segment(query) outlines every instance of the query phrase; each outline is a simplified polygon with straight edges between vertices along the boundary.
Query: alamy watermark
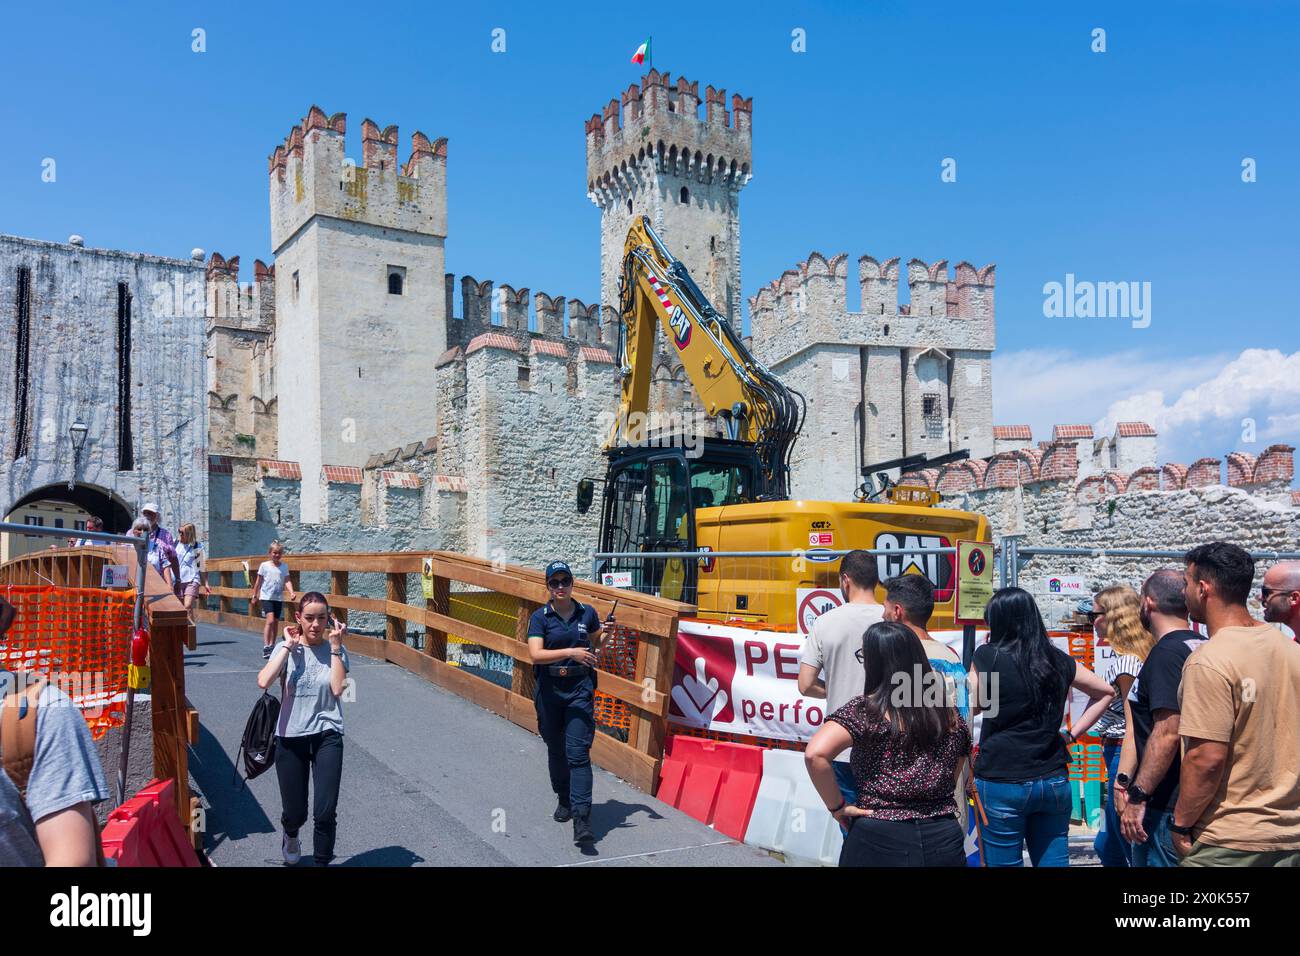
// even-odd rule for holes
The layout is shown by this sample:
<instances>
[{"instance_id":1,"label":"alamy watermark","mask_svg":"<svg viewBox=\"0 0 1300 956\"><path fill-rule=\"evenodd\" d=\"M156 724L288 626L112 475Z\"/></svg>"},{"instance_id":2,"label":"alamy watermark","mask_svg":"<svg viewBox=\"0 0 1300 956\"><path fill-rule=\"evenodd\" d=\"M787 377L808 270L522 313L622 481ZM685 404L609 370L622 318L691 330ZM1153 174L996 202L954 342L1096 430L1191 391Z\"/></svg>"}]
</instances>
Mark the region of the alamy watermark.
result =
<instances>
[{"instance_id":1,"label":"alamy watermark","mask_svg":"<svg viewBox=\"0 0 1300 956\"><path fill-rule=\"evenodd\" d=\"M1046 318L1129 318L1133 328L1147 328L1151 322L1151 281L1094 282L1089 280L1076 280L1074 273L1067 273L1064 283L1052 281L1043 286L1044 301L1043 313Z\"/></svg>"}]
</instances>

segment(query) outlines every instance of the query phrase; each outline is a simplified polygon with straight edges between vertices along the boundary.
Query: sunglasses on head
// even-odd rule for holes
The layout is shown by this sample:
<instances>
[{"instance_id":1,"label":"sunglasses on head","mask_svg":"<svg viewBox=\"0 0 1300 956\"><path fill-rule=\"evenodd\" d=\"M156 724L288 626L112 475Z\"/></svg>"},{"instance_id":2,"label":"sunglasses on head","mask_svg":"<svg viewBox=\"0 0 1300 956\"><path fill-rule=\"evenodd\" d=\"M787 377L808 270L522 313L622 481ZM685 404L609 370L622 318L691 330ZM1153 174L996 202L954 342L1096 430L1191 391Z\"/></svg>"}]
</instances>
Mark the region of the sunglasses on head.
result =
<instances>
[{"instance_id":1,"label":"sunglasses on head","mask_svg":"<svg viewBox=\"0 0 1300 956\"><path fill-rule=\"evenodd\" d=\"M547 581L547 586L553 589L570 586L573 582L572 577L566 577L562 578L551 579Z\"/></svg>"}]
</instances>

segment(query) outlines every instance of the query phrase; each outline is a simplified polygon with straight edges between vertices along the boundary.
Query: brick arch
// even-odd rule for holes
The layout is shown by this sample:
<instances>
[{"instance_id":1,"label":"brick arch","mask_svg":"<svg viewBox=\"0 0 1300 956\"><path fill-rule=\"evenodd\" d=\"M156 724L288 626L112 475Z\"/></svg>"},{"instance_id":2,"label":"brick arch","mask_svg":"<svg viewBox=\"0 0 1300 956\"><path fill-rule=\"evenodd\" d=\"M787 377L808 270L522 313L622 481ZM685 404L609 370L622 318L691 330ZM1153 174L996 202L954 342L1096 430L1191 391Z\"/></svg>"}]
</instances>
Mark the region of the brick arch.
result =
<instances>
[{"instance_id":1,"label":"brick arch","mask_svg":"<svg viewBox=\"0 0 1300 956\"><path fill-rule=\"evenodd\" d=\"M1252 484L1256 461L1254 456L1244 452L1231 452L1226 456L1227 474L1227 485L1235 487Z\"/></svg>"},{"instance_id":2,"label":"brick arch","mask_svg":"<svg viewBox=\"0 0 1300 956\"><path fill-rule=\"evenodd\" d=\"M1124 494L1127 489L1129 478L1128 476L1118 472L1106 472L1103 476L1107 493L1113 496Z\"/></svg>"},{"instance_id":3,"label":"brick arch","mask_svg":"<svg viewBox=\"0 0 1300 956\"><path fill-rule=\"evenodd\" d=\"M1075 497L1078 504L1092 505L1102 502L1106 497L1106 480L1102 476L1094 475L1081 480L1075 487Z\"/></svg>"},{"instance_id":4,"label":"brick arch","mask_svg":"<svg viewBox=\"0 0 1300 956\"><path fill-rule=\"evenodd\" d=\"M1185 488L1188 470L1188 466L1178 463L1166 463L1161 470L1161 482L1164 490L1176 490Z\"/></svg>"},{"instance_id":5,"label":"brick arch","mask_svg":"<svg viewBox=\"0 0 1300 956\"><path fill-rule=\"evenodd\" d=\"M1034 456L1025 454L1023 450L1018 449L995 454L990 460L981 485L985 488L1008 488L1038 479L1039 463Z\"/></svg>"},{"instance_id":6,"label":"brick arch","mask_svg":"<svg viewBox=\"0 0 1300 956\"><path fill-rule=\"evenodd\" d=\"M940 469L936 468L929 468L918 471L910 471L900 476L899 483L904 484L924 485L930 489L935 490L939 479Z\"/></svg>"},{"instance_id":7,"label":"brick arch","mask_svg":"<svg viewBox=\"0 0 1300 956\"><path fill-rule=\"evenodd\" d=\"M1256 462L1252 474L1252 481L1258 484L1273 482L1290 483L1294 477L1294 446L1279 443L1267 447Z\"/></svg>"},{"instance_id":8,"label":"brick arch","mask_svg":"<svg viewBox=\"0 0 1300 956\"><path fill-rule=\"evenodd\" d=\"M940 468L936 483L937 490L945 494L955 494L980 489L988 466L988 462L978 459L974 459L945 465Z\"/></svg>"},{"instance_id":9,"label":"brick arch","mask_svg":"<svg viewBox=\"0 0 1300 956\"><path fill-rule=\"evenodd\" d=\"M1202 487L1221 484L1221 459L1210 457L1204 457L1196 461L1188 468L1185 485L1188 488Z\"/></svg>"},{"instance_id":10,"label":"brick arch","mask_svg":"<svg viewBox=\"0 0 1300 956\"><path fill-rule=\"evenodd\" d=\"M1136 470L1128 477L1126 493L1142 491L1160 491L1160 471L1153 466L1146 466Z\"/></svg>"}]
</instances>

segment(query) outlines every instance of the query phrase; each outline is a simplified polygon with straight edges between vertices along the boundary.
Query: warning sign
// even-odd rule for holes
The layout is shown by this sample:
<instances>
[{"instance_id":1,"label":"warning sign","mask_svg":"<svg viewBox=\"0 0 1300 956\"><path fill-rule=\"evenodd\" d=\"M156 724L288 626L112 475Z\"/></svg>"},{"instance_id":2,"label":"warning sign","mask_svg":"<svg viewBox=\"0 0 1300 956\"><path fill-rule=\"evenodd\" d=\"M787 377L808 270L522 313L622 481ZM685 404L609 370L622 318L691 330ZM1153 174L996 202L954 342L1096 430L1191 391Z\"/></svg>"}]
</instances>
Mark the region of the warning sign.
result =
<instances>
[{"instance_id":1,"label":"warning sign","mask_svg":"<svg viewBox=\"0 0 1300 956\"><path fill-rule=\"evenodd\" d=\"M797 625L800 634L806 636L818 616L844 603L842 592L837 588L801 588L796 591Z\"/></svg>"},{"instance_id":2,"label":"warning sign","mask_svg":"<svg viewBox=\"0 0 1300 956\"><path fill-rule=\"evenodd\" d=\"M961 624L980 624L984 622L984 610L993 593L993 544L986 542L957 540L956 544L957 550L957 579L954 615L955 622Z\"/></svg>"},{"instance_id":3,"label":"warning sign","mask_svg":"<svg viewBox=\"0 0 1300 956\"><path fill-rule=\"evenodd\" d=\"M425 557L422 562L422 569L421 580L422 592L425 599L429 600L433 598L433 586L434 582L433 559L429 557Z\"/></svg>"},{"instance_id":4,"label":"warning sign","mask_svg":"<svg viewBox=\"0 0 1300 956\"><path fill-rule=\"evenodd\" d=\"M833 532L810 532L808 537L810 547L824 547L833 546Z\"/></svg>"}]
</instances>

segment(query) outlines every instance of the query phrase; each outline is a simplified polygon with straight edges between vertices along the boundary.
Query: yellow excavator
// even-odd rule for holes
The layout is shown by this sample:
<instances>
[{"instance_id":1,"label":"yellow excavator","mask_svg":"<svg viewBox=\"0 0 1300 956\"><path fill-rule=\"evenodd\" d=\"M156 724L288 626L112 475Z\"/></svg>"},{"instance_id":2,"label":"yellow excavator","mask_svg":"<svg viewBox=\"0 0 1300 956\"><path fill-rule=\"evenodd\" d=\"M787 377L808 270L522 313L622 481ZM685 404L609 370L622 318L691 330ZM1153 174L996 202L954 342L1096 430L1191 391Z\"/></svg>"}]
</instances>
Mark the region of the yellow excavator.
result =
<instances>
[{"instance_id":1,"label":"yellow excavator","mask_svg":"<svg viewBox=\"0 0 1300 956\"><path fill-rule=\"evenodd\" d=\"M800 589L838 588L839 552L859 548L877 550L880 579L906 572L925 574L936 587L935 629L953 625L954 555L923 550L954 546L958 539L991 541L988 522L979 514L936 507L938 495L927 488L891 485L884 473L966 456L964 452L935 459L914 456L862 469L868 479L849 502L790 500L790 456L804 417L804 397L786 386L752 355L735 329L709 303L683 264L672 256L644 216L630 227L622 265L618 354L623 376L619 411L604 450L607 457L596 580L695 604L702 620L790 631L807 609L797 606ZM649 407L656 337L660 326L680 358L704 414L721 436L705 436L677 410L657 420ZM586 513L594 501L594 480L585 478L578 486L578 510ZM654 557L665 552L700 552L699 557Z\"/></svg>"}]
</instances>

